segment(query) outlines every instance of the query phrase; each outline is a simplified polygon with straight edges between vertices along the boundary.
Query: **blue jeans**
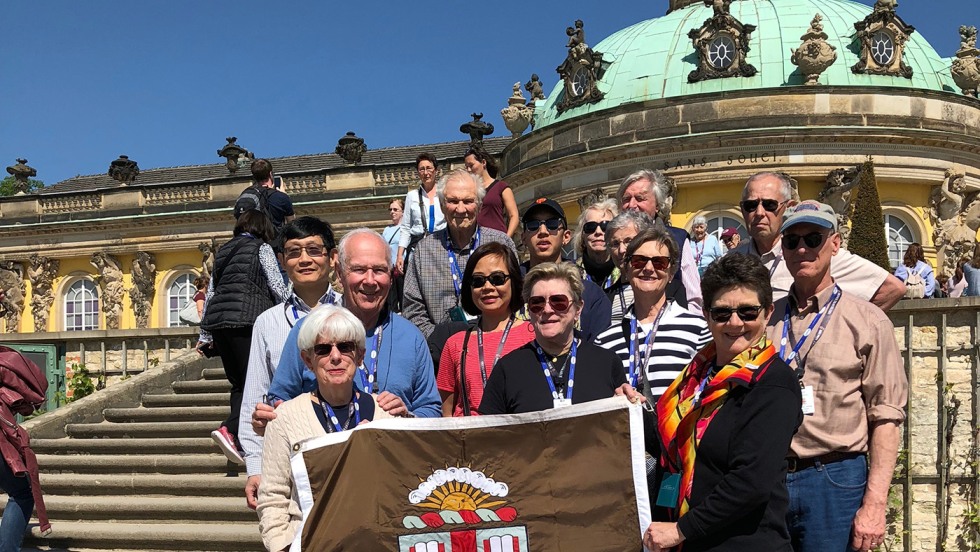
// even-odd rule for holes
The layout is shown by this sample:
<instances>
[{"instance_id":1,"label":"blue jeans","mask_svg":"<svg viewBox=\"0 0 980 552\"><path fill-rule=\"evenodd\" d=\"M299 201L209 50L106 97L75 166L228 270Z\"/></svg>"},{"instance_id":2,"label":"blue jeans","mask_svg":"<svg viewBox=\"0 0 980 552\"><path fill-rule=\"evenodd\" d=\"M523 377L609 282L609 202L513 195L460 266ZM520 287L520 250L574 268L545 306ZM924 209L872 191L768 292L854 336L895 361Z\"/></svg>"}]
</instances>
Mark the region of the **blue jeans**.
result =
<instances>
[{"instance_id":1,"label":"blue jeans","mask_svg":"<svg viewBox=\"0 0 980 552\"><path fill-rule=\"evenodd\" d=\"M34 507L34 502L28 477L16 477L6 463L0 460L0 486L8 495L8 500L0 524L0 552L19 552L26 529Z\"/></svg>"},{"instance_id":2,"label":"blue jeans","mask_svg":"<svg viewBox=\"0 0 980 552\"><path fill-rule=\"evenodd\" d=\"M853 519L862 502L867 481L867 463L865 455L824 465L819 463L813 467L787 474L787 485L790 503L787 515L787 522L794 552L843 552L852 550L850 544Z\"/></svg>"}]
</instances>

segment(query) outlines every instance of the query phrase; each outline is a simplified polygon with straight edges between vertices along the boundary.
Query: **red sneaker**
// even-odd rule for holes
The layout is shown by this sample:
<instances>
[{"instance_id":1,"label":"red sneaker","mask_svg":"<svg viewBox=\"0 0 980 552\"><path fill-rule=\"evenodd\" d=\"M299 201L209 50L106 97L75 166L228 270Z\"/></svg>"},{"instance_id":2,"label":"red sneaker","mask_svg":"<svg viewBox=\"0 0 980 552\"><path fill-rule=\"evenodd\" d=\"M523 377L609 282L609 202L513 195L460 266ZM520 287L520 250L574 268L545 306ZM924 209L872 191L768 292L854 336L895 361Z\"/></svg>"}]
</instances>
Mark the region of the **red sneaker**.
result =
<instances>
[{"instance_id":1,"label":"red sneaker","mask_svg":"<svg viewBox=\"0 0 980 552\"><path fill-rule=\"evenodd\" d=\"M211 437L220 448L229 461L242 466L246 463L237 448L234 436L229 432L225 426L220 426L218 429L211 432Z\"/></svg>"}]
</instances>

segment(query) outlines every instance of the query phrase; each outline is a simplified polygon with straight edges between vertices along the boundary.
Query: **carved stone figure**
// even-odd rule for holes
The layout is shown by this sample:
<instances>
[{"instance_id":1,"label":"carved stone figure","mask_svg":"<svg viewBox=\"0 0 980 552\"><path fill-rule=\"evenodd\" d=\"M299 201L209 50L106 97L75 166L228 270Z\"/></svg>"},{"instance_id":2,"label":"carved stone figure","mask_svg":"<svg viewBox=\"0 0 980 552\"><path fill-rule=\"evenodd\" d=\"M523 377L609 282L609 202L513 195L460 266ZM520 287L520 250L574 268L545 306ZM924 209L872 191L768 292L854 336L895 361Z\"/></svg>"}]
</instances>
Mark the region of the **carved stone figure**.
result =
<instances>
[{"instance_id":1,"label":"carved stone figure","mask_svg":"<svg viewBox=\"0 0 980 552\"><path fill-rule=\"evenodd\" d=\"M137 162L129 159L127 155L120 155L119 158L111 162L108 175L122 184L132 183L139 174L139 170Z\"/></svg>"},{"instance_id":2,"label":"carved stone figure","mask_svg":"<svg viewBox=\"0 0 980 552\"><path fill-rule=\"evenodd\" d=\"M5 322L5 332L10 333L17 333L22 314L26 295L26 284L24 280L22 266L18 263L11 261L2 261L0 265L0 312Z\"/></svg>"},{"instance_id":3,"label":"carved stone figure","mask_svg":"<svg viewBox=\"0 0 980 552\"><path fill-rule=\"evenodd\" d=\"M976 49L977 28L973 26L959 26L959 32L961 39L961 45L952 64L951 75L955 83L960 87L963 94L973 97L978 97L978 89L980 89L980 55L980 49Z\"/></svg>"},{"instance_id":4,"label":"carved stone figure","mask_svg":"<svg viewBox=\"0 0 980 552\"><path fill-rule=\"evenodd\" d=\"M834 169L827 174L825 186L818 195L818 201L828 204L833 208L837 216L839 229L843 246L845 247L849 238L852 194L852 190L858 185L861 166Z\"/></svg>"},{"instance_id":5,"label":"carved stone figure","mask_svg":"<svg viewBox=\"0 0 980 552\"><path fill-rule=\"evenodd\" d=\"M119 329L122 311L122 302L124 290L123 283L123 274L120 264L116 258L104 252L97 252L92 255L90 262L99 272L94 278L100 287L102 303L102 311L105 318L106 329Z\"/></svg>"},{"instance_id":6,"label":"carved stone figure","mask_svg":"<svg viewBox=\"0 0 980 552\"><path fill-rule=\"evenodd\" d=\"M346 162L355 164L360 162L363 154L368 151L363 138L357 137L355 133L350 131L338 140L338 144L334 151L343 158Z\"/></svg>"},{"instance_id":7,"label":"carved stone figure","mask_svg":"<svg viewBox=\"0 0 980 552\"><path fill-rule=\"evenodd\" d=\"M609 198L608 194L600 188L596 188L583 196L577 200L580 210L584 210L591 206Z\"/></svg>"},{"instance_id":8,"label":"carved stone figure","mask_svg":"<svg viewBox=\"0 0 980 552\"><path fill-rule=\"evenodd\" d=\"M877 0L874 6L874 11L894 11L898 6L897 0Z\"/></svg>"},{"instance_id":9,"label":"carved stone figure","mask_svg":"<svg viewBox=\"0 0 980 552\"><path fill-rule=\"evenodd\" d=\"M501 110L501 116L504 121L505 125L511 132L513 138L519 137L530 124L533 116L534 109L533 104L530 105L525 103L525 99L521 90L521 82L516 82L513 87L513 94L508 100L508 106Z\"/></svg>"},{"instance_id":10,"label":"carved stone figure","mask_svg":"<svg viewBox=\"0 0 980 552\"><path fill-rule=\"evenodd\" d=\"M665 175L664 182L660 185L665 199L663 205L659 205L657 217L666 224L670 225L672 206L676 198L677 190L676 184L672 178Z\"/></svg>"},{"instance_id":11,"label":"carved stone figure","mask_svg":"<svg viewBox=\"0 0 980 552\"><path fill-rule=\"evenodd\" d=\"M593 51L585 41L584 24L581 20L576 20L575 27L567 27L566 34L570 37L567 44L568 52L567 57L556 70L564 81L564 94L561 100L556 106L557 111L561 113L571 108L600 101L604 97L604 93L599 90L597 83L602 77L608 62L604 62L602 53ZM536 96L532 92L532 100Z\"/></svg>"},{"instance_id":12,"label":"carved stone figure","mask_svg":"<svg viewBox=\"0 0 980 552\"><path fill-rule=\"evenodd\" d=\"M200 242L198 248L202 253L202 276L210 280L214 265L214 256L217 248L214 240L207 242Z\"/></svg>"},{"instance_id":13,"label":"carved stone figure","mask_svg":"<svg viewBox=\"0 0 980 552\"><path fill-rule=\"evenodd\" d=\"M903 21L896 13L897 0L878 0L874 7L874 11L862 20L855 23L856 35L861 49L858 62L851 68L855 74L865 74L901 76L911 80L914 70L905 63L903 55L905 45L915 29Z\"/></svg>"},{"instance_id":14,"label":"carved stone figure","mask_svg":"<svg viewBox=\"0 0 980 552\"><path fill-rule=\"evenodd\" d=\"M232 136L226 138L227 143L224 147L217 151L217 156L226 158L226 166L231 174L235 174L240 168L242 168L254 159L254 154L241 146L237 145L237 137Z\"/></svg>"},{"instance_id":15,"label":"carved stone figure","mask_svg":"<svg viewBox=\"0 0 980 552\"><path fill-rule=\"evenodd\" d=\"M61 264L58 260L40 256L35 252L29 257L28 276L32 286L32 294L31 307L35 331L44 332L48 330L48 319L54 298L53 293L53 284Z\"/></svg>"},{"instance_id":16,"label":"carved stone figure","mask_svg":"<svg viewBox=\"0 0 980 552\"><path fill-rule=\"evenodd\" d=\"M138 251L133 261L131 274L133 285L129 292L137 323L137 327L142 328L149 327L149 315L155 293L155 278L156 274L155 257L150 253L143 251Z\"/></svg>"},{"instance_id":17,"label":"carved stone figure","mask_svg":"<svg viewBox=\"0 0 980 552\"><path fill-rule=\"evenodd\" d=\"M798 66L805 79L805 85L817 85L820 74L832 65L837 59L836 48L827 42L828 36L823 30L822 17L818 12L814 17L807 32L801 37L802 43L800 47L791 51L792 55L791 60L793 64Z\"/></svg>"},{"instance_id":18,"label":"carved stone figure","mask_svg":"<svg viewBox=\"0 0 980 552\"><path fill-rule=\"evenodd\" d=\"M933 242L938 252L942 271L950 276L953 274L957 260L972 253L980 223L980 192L965 190L965 175L950 168L945 171L945 178L942 184L934 188L930 197L930 220L933 226Z\"/></svg>"},{"instance_id":19,"label":"carved stone figure","mask_svg":"<svg viewBox=\"0 0 980 552\"><path fill-rule=\"evenodd\" d=\"M525 89L529 92L531 96L528 102L529 105L534 105L537 99L544 100L545 96L543 92L543 86L537 74L532 74L530 80L525 85Z\"/></svg>"},{"instance_id":20,"label":"carved stone figure","mask_svg":"<svg viewBox=\"0 0 980 552\"><path fill-rule=\"evenodd\" d=\"M700 28L690 30L688 34L692 41L699 58L698 67L688 75L688 82L693 83L711 79L733 77L751 77L757 73L757 69L745 61L751 34L755 29L754 25L744 24L729 13L731 0L704 0L704 4L713 8L713 16L707 19Z\"/></svg>"},{"instance_id":21,"label":"carved stone figure","mask_svg":"<svg viewBox=\"0 0 980 552\"><path fill-rule=\"evenodd\" d=\"M470 147L479 148L483 147L483 137L494 133L494 128L492 124L482 121L483 113L472 113L473 120L466 123L460 126L460 132L470 135Z\"/></svg>"},{"instance_id":22,"label":"carved stone figure","mask_svg":"<svg viewBox=\"0 0 980 552\"><path fill-rule=\"evenodd\" d=\"M29 179L37 176L37 170L27 165L27 159L23 158L17 158L17 164L6 168L7 173L14 177L14 184L17 191L15 195L22 195L26 193L29 188Z\"/></svg>"}]
</instances>

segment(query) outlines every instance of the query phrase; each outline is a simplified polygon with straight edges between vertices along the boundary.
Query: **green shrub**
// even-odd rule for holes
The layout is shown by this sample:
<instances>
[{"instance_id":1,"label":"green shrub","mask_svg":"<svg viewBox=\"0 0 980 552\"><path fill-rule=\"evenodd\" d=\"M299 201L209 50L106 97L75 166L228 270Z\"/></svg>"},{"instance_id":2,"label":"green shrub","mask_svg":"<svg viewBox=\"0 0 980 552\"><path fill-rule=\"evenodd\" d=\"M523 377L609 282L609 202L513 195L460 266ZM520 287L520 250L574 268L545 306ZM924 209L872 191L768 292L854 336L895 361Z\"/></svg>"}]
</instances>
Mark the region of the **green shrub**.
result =
<instances>
[{"instance_id":1,"label":"green shrub","mask_svg":"<svg viewBox=\"0 0 980 552\"><path fill-rule=\"evenodd\" d=\"M862 167L859 177L859 183L855 190L856 198L852 201L853 209L851 220L851 229L848 246L848 250L852 253L860 256L880 266L890 273L892 270L888 256L888 244L885 232L883 217L874 171L874 164L870 156Z\"/></svg>"}]
</instances>

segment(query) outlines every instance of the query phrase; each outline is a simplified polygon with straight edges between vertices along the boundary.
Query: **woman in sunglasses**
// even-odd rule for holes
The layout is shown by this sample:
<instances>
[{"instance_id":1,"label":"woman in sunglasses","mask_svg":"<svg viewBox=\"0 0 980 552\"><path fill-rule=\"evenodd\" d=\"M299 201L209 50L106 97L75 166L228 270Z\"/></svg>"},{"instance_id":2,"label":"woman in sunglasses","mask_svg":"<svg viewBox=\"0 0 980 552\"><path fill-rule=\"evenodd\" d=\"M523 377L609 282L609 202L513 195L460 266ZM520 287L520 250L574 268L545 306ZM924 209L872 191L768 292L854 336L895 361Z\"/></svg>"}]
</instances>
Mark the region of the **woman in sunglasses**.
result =
<instances>
[{"instance_id":1,"label":"woman in sunglasses","mask_svg":"<svg viewBox=\"0 0 980 552\"><path fill-rule=\"evenodd\" d=\"M592 204L582 211L577 223L577 229L572 242L577 253L576 264L584 270L585 278L597 284L605 291L609 290L619 279L620 271L614 262L607 247L605 236L608 224L619 213L616 202L613 198Z\"/></svg>"},{"instance_id":2,"label":"woman in sunglasses","mask_svg":"<svg viewBox=\"0 0 980 552\"><path fill-rule=\"evenodd\" d=\"M276 410L277 417L267 425L263 448L262 483L259 490L257 510L263 542L267 550L278 551L289 548L301 519L300 499L293 493L294 485L290 468L290 455L295 446L307 440L352 429L364 422L391 417L377 406L375 396L357 390L353 383L354 376L365 355L365 332L362 322L346 309L332 305L319 305L307 315L297 337L297 343L304 363L316 375L317 389L310 393L305 393L280 405Z\"/></svg>"},{"instance_id":3,"label":"woman in sunglasses","mask_svg":"<svg viewBox=\"0 0 980 552\"><path fill-rule=\"evenodd\" d=\"M612 325L596 337L596 344L617 354L621 360L628 382L653 404L701 348L712 340L704 316L694 314L666 297L666 288L676 271L679 255L678 245L666 231L650 228L634 236L627 247L623 265L633 296L634 303L628 307L621 322Z\"/></svg>"},{"instance_id":4,"label":"woman in sunglasses","mask_svg":"<svg viewBox=\"0 0 980 552\"><path fill-rule=\"evenodd\" d=\"M480 414L497 414L541 411L611 397L626 382L621 363L614 353L577 338L574 331L575 323L583 307L583 278L579 269L571 263L542 263L535 266L525 275L523 293L534 332L534 340L500 359L488 380L479 409Z\"/></svg>"},{"instance_id":5,"label":"woman in sunglasses","mask_svg":"<svg viewBox=\"0 0 980 552\"><path fill-rule=\"evenodd\" d=\"M535 336L530 322L515 321L515 315L523 306L522 292L523 280L517 258L510 248L500 243L487 243L477 248L467 262L462 281L461 306L466 313L478 317L476 326L455 334L447 341L441 357L437 378L437 385L442 396L444 416L466 416L477 414L488 379L500 358L530 342Z\"/></svg>"},{"instance_id":6,"label":"woman in sunglasses","mask_svg":"<svg viewBox=\"0 0 980 552\"><path fill-rule=\"evenodd\" d=\"M792 551L786 524L788 497L785 482L787 465L785 460L792 437L803 419L801 389L793 370L781 360L773 343L766 338L766 322L773 309L769 272L757 257L732 252L709 265L700 283L713 342L700 352L663 394L656 405L655 434L648 439L647 449L659 462L653 522L644 534L644 544L652 551L667 551L683 542L685 552L704 550L743 550Z\"/></svg>"}]
</instances>

